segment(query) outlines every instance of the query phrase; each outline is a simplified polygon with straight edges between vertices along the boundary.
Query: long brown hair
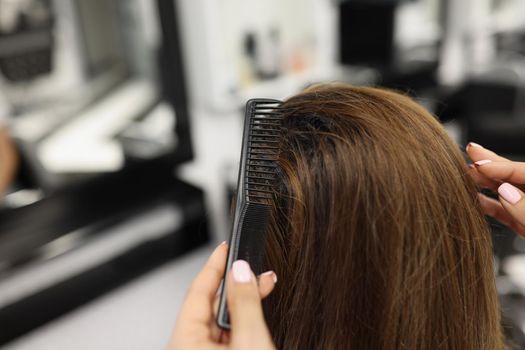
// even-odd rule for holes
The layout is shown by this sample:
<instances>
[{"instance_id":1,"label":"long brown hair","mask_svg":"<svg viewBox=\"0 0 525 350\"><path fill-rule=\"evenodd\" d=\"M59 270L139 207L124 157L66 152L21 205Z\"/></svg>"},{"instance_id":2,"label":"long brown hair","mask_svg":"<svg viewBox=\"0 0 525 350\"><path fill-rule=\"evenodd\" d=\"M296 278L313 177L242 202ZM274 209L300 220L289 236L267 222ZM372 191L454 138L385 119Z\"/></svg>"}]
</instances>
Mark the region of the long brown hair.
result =
<instances>
[{"instance_id":1,"label":"long brown hair","mask_svg":"<svg viewBox=\"0 0 525 350\"><path fill-rule=\"evenodd\" d=\"M490 235L477 201L475 185L467 175L467 168L461 153L435 118L408 97L386 90L337 84L314 86L284 102L284 127L282 151L279 161L283 183L276 196L267 244L268 267L275 269L280 278L275 291L265 303L267 320L278 348L287 349L503 349L503 341L500 326L500 314L495 285Z\"/></svg>"}]
</instances>

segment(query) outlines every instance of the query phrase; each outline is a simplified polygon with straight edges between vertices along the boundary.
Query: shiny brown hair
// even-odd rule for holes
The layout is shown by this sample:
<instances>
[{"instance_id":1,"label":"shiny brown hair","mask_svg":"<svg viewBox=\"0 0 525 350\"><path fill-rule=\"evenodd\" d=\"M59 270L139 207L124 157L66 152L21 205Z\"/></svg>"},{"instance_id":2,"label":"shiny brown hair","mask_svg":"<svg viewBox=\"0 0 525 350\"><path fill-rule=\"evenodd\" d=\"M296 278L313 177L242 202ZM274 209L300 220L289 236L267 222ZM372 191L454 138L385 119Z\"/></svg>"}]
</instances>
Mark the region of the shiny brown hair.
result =
<instances>
[{"instance_id":1,"label":"shiny brown hair","mask_svg":"<svg viewBox=\"0 0 525 350\"><path fill-rule=\"evenodd\" d=\"M489 231L477 201L475 185L467 174L467 168L460 151L437 120L409 97L387 90L338 84L313 86L285 102L282 152L279 161L282 185L277 191L267 243L267 263L280 277L276 289L265 303L266 317L277 347L283 349L436 349L486 350L503 349L503 345Z\"/></svg>"}]
</instances>

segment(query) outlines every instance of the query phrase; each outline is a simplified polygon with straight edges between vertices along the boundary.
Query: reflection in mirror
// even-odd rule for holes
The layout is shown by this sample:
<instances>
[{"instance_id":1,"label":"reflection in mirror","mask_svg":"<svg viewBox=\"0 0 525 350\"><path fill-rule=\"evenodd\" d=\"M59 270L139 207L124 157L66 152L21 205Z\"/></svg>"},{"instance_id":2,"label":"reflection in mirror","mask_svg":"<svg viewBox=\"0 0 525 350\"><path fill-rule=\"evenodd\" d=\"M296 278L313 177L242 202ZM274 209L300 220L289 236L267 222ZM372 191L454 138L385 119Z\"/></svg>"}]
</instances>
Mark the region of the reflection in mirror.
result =
<instances>
[{"instance_id":1,"label":"reflection in mirror","mask_svg":"<svg viewBox=\"0 0 525 350\"><path fill-rule=\"evenodd\" d=\"M11 10L13 19L0 18L11 25L2 25L0 47L7 49L0 51L1 93L9 109L10 129L12 136L20 145L23 172L28 173L23 182L16 183L5 205L23 204L39 196L17 194L18 190L30 188L43 190L42 194L96 174L121 170L129 159L151 158L172 151L176 143L173 131L175 120L173 109L160 98L158 77L159 29L154 6L145 2L105 1L42 1L30 1L31 6L16 6L7 1L5 7ZM136 151L139 143L148 151ZM36 17L34 21L25 21L26 16Z\"/></svg>"}]
</instances>

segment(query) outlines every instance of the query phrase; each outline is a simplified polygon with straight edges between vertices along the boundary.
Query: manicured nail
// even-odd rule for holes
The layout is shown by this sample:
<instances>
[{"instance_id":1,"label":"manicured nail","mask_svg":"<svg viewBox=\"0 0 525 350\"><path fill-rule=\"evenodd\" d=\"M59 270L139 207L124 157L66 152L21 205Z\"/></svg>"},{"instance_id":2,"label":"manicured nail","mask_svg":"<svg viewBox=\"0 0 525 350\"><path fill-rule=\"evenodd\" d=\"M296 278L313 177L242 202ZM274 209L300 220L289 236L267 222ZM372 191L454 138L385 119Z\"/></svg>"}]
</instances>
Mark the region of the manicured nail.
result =
<instances>
[{"instance_id":1,"label":"manicured nail","mask_svg":"<svg viewBox=\"0 0 525 350\"><path fill-rule=\"evenodd\" d=\"M236 260L232 265L232 272L234 280L239 283L248 283L251 281L252 275L251 269L249 265L246 261L242 260Z\"/></svg>"},{"instance_id":2,"label":"manicured nail","mask_svg":"<svg viewBox=\"0 0 525 350\"><path fill-rule=\"evenodd\" d=\"M222 245L223 245L227 243L226 241L223 241L219 244Z\"/></svg>"},{"instance_id":3,"label":"manicured nail","mask_svg":"<svg viewBox=\"0 0 525 350\"><path fill-rule=\"evenodd\" d=\"M480 166L491 163L493 162L490 160L481 160L474 162L475 166Z\"/></svg>"},{"instance_id":4,"label":"manicured nail","mask_svg":"<svg viewBox=\"0 0 525 350\"><path fill-rule=\"evenodd\" d=\"M482 148L483 148L482 146L478 144L473 142L469 142L466 147L467 151L469 147Z\"/></svg>"},{"instance_id":5,"label":"manicured nail","mask_svg":"<svg viewBox=\"0 0 525 350\"><path fill-rule=\"evenodd\" d=\"M470 169L474 169L475 168L474 164L468 164L468 166Z\"/></svg>"},{"instance_id":6,"label":"manicured nail","mask_svg":"<svg viewBox=\"0 0 525 350\"><path fill-rule=\"evenodd\" d=\"M518 203L521 199L521 195L518 189L512 185L508 183L503 183L503 184L499 186L498 191L499 194L503 199L512 204L514 204Z\"/></svg>"},{"instance_id":7,"label":"manicured nail","mask_svg":"<svg viewBox=\"0 0 525 350\"><path fill-rule=\"evenodd\" d=\"M261 276L271 276L272 278L274 283L277 283L277 276L275 272L270 270L271 271L267 271L261 274Z\"/></svg>"}]
</instances>

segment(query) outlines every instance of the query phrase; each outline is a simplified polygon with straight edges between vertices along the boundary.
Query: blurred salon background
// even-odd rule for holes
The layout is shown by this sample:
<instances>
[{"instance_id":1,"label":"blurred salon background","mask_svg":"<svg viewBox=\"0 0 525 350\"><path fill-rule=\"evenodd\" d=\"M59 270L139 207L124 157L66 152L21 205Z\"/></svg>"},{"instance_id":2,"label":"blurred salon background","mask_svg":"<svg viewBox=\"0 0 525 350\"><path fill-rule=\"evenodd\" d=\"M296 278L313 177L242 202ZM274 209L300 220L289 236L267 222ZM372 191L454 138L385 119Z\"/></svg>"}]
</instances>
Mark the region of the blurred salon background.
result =
<instances>
[{"instance_id":1,"label":"blurred salon background","mask_svg":"<svg viewBox=\"0 0 525 350\"><path fill-rule=\"evenodd\" d=\"M252 97L286 98L315 82L336 81L393 88L409 93L443 121L452 136L462 147L470 140L516 160L525 160L525 0L64 0L0 0L0 346L2 350L164 349L186 290L214 246L228 237L230 200L235 190L245 101ZM499 288L507 334L525 348L525 241L498 224L492 223Z\"/></svg>"}]
</instances>

